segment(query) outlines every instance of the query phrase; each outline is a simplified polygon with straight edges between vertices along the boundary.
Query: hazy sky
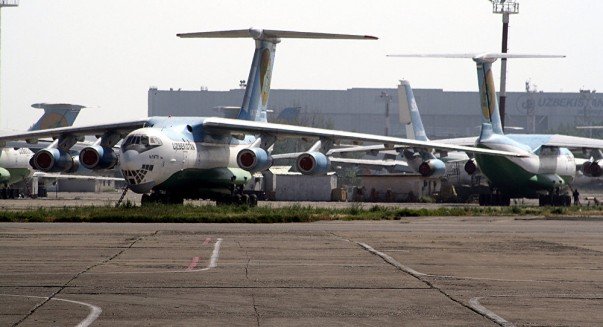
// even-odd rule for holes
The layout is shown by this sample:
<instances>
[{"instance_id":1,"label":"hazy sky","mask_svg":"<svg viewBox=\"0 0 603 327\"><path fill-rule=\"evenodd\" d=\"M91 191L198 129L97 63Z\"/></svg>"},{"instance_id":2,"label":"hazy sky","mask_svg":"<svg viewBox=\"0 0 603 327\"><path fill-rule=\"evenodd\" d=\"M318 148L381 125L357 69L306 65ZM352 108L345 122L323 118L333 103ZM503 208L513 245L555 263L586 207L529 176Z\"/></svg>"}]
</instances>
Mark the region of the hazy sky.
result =
<instances>
[{"instance_id":1,"label":"hazy sky","mask_svg":"<svg viewBox=\"0 0 603 327\"><path fill-rule=\"evenodd\" d=\"M394 88L400 78L407 78L415 88L442 88L446 90L477 90L474 64L468 60L440 60L385 58L385 54L402 53L500 51L501 16L491 14L491 3L486 0L417 0L363 1L349 0L305 1L279 0L226 0L212 1L190 0L21 0L20 7L2 9L1 128L26 129L41 113L30 104L38 102L68 102L98 107L83 111L76 124L85 124L141 118L147 114L147 92L149 87L196 90L203 86L215 91L236 88L239 80L246 79L254 45L252 40L240 39L218 40L178 39L175 33L233 29L258 28L375 35L379 41L284 40L278 45L272 88L303 89L343 89L355 87ZM509 61L508 90L522 91L528 78L541 90L574 92L581 88L603 90L603 0L560 1L520 1L520 14L511 17L509 48L511 52L528 53L567 54L567 59Z\"/></svg>"}]
</instances>

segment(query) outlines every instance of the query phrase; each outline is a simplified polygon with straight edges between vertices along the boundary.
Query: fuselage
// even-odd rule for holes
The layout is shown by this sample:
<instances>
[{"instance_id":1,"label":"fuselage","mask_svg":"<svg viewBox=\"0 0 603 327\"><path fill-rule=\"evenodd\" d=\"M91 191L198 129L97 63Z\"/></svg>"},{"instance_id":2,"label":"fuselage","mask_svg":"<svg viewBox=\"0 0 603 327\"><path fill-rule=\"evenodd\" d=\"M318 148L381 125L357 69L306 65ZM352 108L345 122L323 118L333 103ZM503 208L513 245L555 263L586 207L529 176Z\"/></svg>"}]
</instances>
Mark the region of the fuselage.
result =
<instances>
[{"instance_id":1,"label":"fuselage","mask_svg":"<svg viewBox=\"0 0 603 327\"><path fill-rule=\"evenodd\" d=\"M524 154L526 157L511 158L500 156L476 155L476 160L482 172L488 179L492 186L514 197L532 197L564 187L573 180L576 174L576 162L572 153L566 148L543 146L548 136L544 135L508 135L492 134L487 137L478 139L476 146Z\"/></svg>"},{"instance_id":2,"label":"fuselage","mask_svg":"<svg viewBox=\"0 0 603 327\"><path fill-rule=\"evenodd\" d=\"M148 193L152 191L165 191L192 197L205 192L222 193L227 192L232 185L242 185L251 180L251 174L239 168L236 161L236 156L240 150L249 146L252 140L250 137L240 141L229 134L207 133L201 127L203 118L195 117L185 118L151 118L151 126L134 130L124 138L121 146L120 167L130 189L137 193Z\"/></svg>"},{"instance_id":3,"label":"fuselage","mask_svg":"<svg viewBox=\"0 0 603 327\"><path fill-rule=\"evenodd\" d=\"M29 148L19 148L17 149L6 147L1 149L0 154L0 170L2 171L0 174L0 182L6 185L10 185L24 180L32 175L34 171L29 165L29 161L34 153Z\"/></svg>"}]
</instances>

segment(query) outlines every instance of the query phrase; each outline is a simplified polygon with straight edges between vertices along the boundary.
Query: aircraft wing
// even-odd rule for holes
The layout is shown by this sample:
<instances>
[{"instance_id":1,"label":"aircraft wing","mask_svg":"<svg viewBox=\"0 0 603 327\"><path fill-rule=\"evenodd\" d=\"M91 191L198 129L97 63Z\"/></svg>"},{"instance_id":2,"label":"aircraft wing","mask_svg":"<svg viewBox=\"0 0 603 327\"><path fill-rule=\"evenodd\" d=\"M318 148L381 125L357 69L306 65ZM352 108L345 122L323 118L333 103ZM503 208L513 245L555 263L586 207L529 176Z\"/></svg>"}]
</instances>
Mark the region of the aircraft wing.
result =
<instances>
[{"instance_id":1,"label":"aircraft wing","mask_svg":"<svg viewBox=\"0 0 603 327\"><path fill-rule=\"evenodd\" d=\"M58 138L63 135L69 135L77 137L83 137L89 135L101 135L110 132L117 133L124 136L133 130L144 127L147 123L149 119L142 119L140 120L136 120L124 122L113 123L94 125L73 127L65 127L41 130L11 134L0 135L0 143L5 143L9 141L22 140L26 140L30 143L35 143L42 138Z\"/></svg>"},{"instance_id":2,"label":"aircraft wing","mask_svg":"<svg viewBox=\"0 0 603 327\"><path fill-rule=\"evenodd\" d=\"M124 178L112 177L99 176L87 175L81 175L67 174L55 173L35 172L32 176L34 177L50 179L76 180L88 180L111 181L124 181Z\"/></svg>"},{"instance_id":3,"label":"aircraft wing","mask_svg":"<svg viewBox=\"0 0 603 327\"><path fill-rule=\"evenodd\" d=\"M547 141L542 144L545 146L550 146L563 147L573 149L603 149L603 140L594 139L590 138L579 137L555 134L550 137Z\"/></svg>"},{"instance_id":4,"label":"aircraft wing","mask_svg":"<svg viewBox=\"0 0 603 327\"><path fill-rule=\"evenodd\" d=\"M277 137L299 137L322 138L330 140L336 143L342 140L348 140L358 142L371 142L384 144L386 148L391 149L396 145L400 145L412 147L420 147L448 151L463 151L471 153L513 157L522 157L525 155L511 152L447 144L429 141L422 141L393 137L326 129L280 124L251 121L213 117L207 118L203 121L203 126L206 130L221 133L228 132L234 134L246 133L249 134L265 134Z\"/></svg>"}]
</instances>

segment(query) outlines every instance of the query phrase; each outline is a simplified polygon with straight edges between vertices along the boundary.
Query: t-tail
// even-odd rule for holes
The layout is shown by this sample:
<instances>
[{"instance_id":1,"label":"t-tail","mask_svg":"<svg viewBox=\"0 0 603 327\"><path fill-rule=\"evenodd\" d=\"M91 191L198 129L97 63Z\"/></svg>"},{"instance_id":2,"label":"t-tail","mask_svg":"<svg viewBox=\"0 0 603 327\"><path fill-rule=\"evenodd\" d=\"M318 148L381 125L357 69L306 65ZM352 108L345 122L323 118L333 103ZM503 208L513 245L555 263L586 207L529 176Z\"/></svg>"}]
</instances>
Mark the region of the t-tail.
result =
<instances>
[{"instance_id":1,"label":"t-tail","mask_svg":"<svg viewBox=\"0 0 603 327\"><path fill-rule=\"evenodd\" d=\"M33 125L29 129L29 131L72 126L75 120L79 114L81 109L86 108L85 106L80 105L61 103L57 104L37 103L32 105L33 108L43 109L45 114Z\"/></svg>"},{"instance_id":2,"label":"t-tail","mask_svg":"<svg viewBox=\"0 0 603 327\"><path fill-rule=\"evenodd\" d=\"M248 29L246 30L239 30L206 32L178 34L179 37L188 38L242 38L249 37L255 39L255 50L247 82L246 89L238 119L266 122L268 118L266 114L270 90L270 86L275 54L276 45L284 38L325 39L355 39L376 40L376 37L360 35L351 35L319 33L256 29Z\"/></svg>"},{"instance_id":3,"label":"t-tail","mask_svg":"<svg viewBox=\"0 0 603 327\"><path fill-rule=\"evenodd\" d=\"M391 57L409 57L432 58L468 58L472 59L476 62L480 100L480 105L482 121L482 125L487 124L491 125L491 133L503 135L503 131L492 70L492 65L498 58L562 58L566 56L558 55L519 54L501 53L484 53L480 54L473 53L469 54L417 54L387 55Z\"/></svg>"},{"instance_id":4,"label":"t-tail","mask_svg":"<svg viewBox=\"0 0 603 327\"><path fill-rule=\"evenodd\" d=\"M405 80L400 80L400 85L398 85L399 116L400 122L406 129L406 137L410 139L414 139L422 141L430 141L428 139L422 122L420 113L411 87L409 82Z\"/></svg>"}]
</instances>

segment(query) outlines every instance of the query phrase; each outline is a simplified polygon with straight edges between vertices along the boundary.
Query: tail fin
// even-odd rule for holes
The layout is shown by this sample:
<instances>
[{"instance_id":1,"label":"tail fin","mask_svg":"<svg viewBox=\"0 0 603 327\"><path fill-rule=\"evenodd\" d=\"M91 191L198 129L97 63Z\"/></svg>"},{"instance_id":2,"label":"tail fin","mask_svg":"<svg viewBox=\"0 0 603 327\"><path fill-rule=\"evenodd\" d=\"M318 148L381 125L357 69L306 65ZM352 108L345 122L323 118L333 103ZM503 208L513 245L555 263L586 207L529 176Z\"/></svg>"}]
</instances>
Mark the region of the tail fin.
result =
<instances>
[{"instance_id":1,"label":"tail fin","mask_svg":"<svg viewBox=\"0 0 603 327\"><path fill-rule=\"evenodd\" d=\"M416 54L394 55L387 55L391 57L410 57L433 58L471 58L476 62L480 97L480 103L482 115L482 124L487 123L492 125L492 132L496 134L503 134L501 120L491 67L493 62L500 58L562 58L566 56L555 55L521 54L497 53L470 54Z\"/></svg>"},{"instance_id":2,"label":"tail fin","mask_svg":"<svg viewBox=\"0 0 603 327\"><path fill-rule=\"evenodd\" d=\"M58 104L38 103L32 105L33 108L44 109L44 114L36 123L29 128L29 131L61 127L67 127L72 125L79 114L81 109L85 108L85 106L72 104L66 104L62 103Z\"/></svg>"},{"instance_id":3,"label":"tail fin","mask_svg":"<svg viewBox=\"0 0 603 327\"><path fill-rule=\"evenodd\" d=\"M267 122L266 112L270 89L270 84L274 60L276 45L283 38L326 39L354 39L375 40L378 38L369 36L315 33L272 30L252 29L247 30L239 30L208 32L177 34L181 38L237 38L250 37L255 40L256 46L250 70L242 106L238 116L238 119Z\"/></svg>"},{"instance_id":4,"label":"tail fin","mask_svg":"<svg viewBox=\"0 0 603 327\"><path fill-rule=\"evenodd\" d=\"M398 85L398 94L400 121L401 124L406 127L407 138L425 141L430 141L427 137L413 92L409 82L405 80L400 80L400 85Z\"/></svg>"}]
</instances>

